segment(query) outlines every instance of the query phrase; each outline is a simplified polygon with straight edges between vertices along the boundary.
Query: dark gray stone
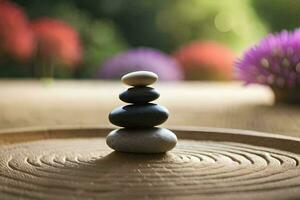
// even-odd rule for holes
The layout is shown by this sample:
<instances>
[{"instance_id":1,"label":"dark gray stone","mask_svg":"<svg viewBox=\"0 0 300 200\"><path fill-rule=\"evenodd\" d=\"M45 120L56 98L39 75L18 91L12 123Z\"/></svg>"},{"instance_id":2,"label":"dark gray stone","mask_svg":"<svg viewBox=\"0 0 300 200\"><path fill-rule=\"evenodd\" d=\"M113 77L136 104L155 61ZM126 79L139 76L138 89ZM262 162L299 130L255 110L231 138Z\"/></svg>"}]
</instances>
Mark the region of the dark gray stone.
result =
<instances>
[{"instance_id":1,"label":"dark gray stone","mask_svg":"<svg viewBox=\"0 0 300 200\"><path fill-rule=\"evenodd\" d=\"M130 88L126 91L122 92L119 96L120 100L121 100L127 103L133 103L138 104L147 103L156 100L160 95L154 88L148 87L133 87L131 88Z\"/></svg>"},{"instance_id":2,"label":"dark gray stone","mask_svg":"<svg viewBox=\"0 0 300 200\"><path fill-rule=\"evenodd\" d=\"M167 129L163 128L159 128L137 129L130 129L124 128L126 129L122 129L114 130L110 132L106 139L106 142L108 146L117 151L123 152L140 153L163 153L169 151L175 147L177 142L177 138L175 134L171 131Z\"/></svg>"},{"instance_id":3,"label":"dark gray stone","mask_svg":"<svg viewBox=\"0 0 300 200\"><path fill-rule=\"evenodd\" d=\"M125 127L129 128L142 127L153 127L159 125L163 123L168 119L169 113L167 109L162 106L156 104L148 103L147 104L137 105L128 105L119 107L113 110L109 115L109 119L111 123L117 126Z\"/></svg>"}]
</instances>

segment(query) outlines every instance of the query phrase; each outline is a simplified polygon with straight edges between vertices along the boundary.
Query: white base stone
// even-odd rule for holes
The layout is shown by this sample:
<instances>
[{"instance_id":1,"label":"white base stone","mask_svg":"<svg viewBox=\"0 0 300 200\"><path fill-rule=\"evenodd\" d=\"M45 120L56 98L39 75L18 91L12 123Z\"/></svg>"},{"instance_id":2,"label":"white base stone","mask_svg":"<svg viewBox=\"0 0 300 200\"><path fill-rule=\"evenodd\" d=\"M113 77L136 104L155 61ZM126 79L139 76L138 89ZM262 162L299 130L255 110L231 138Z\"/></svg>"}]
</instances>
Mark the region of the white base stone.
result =
<instances>
[{"instance_id":1,"label":"white base stone","mask_svg":"<svg viewBox=\"0 0 300 200\"><path fill-rule=\"evenodd\" d=\"M106 142L108 146L117 151L123 152L140 153L163 153L169 151L175 147L177 142L177 138L175 134L171 131L167 129L163 128L157 128L135 129L130 129L122 128L124 129L119 129L111 131L106 138Z\"/></svg>"}]
</instances>

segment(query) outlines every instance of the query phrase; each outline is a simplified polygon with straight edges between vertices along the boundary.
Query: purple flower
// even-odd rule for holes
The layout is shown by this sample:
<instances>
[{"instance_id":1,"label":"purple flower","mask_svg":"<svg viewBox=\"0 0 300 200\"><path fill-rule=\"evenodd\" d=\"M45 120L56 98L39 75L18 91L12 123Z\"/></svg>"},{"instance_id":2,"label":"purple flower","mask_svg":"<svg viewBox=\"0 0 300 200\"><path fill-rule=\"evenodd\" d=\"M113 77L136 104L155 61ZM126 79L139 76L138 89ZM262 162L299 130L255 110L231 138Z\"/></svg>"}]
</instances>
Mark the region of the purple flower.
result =
<instances>
[{"instance_id":1,"label":"purple flower","mask_svg":"<svg viewBox=\"0 0 300 200\"><path fill-rule=\"evenodd\" d=\"M152 49L148 48L139 48L124 52L106 61L98 71L97 76L98 78L113 79L119 78L123 75L129 72L141 70L147 71L151 71L158 74L160 80L179 80L183 79L183 73L179 65L176 60L164 53L157 50Z\"/></svg>"},{"instance_id":2,"label":"purple flower","mask_svg":"<svg viewBox=\"0 0 300 200\"><path fill-rule=\"evenodd\" d=\"M245 52L241 59L238 59L235 64L236 68L236 72L239 79L243 80L246 84L255 83L261 84L268 85L274 88L295 88L300 86L300 28L292 32L284 31L277 33L268 35L265 39L261 40L259 44L255 45Z\"/></svg>"}]
</instances>

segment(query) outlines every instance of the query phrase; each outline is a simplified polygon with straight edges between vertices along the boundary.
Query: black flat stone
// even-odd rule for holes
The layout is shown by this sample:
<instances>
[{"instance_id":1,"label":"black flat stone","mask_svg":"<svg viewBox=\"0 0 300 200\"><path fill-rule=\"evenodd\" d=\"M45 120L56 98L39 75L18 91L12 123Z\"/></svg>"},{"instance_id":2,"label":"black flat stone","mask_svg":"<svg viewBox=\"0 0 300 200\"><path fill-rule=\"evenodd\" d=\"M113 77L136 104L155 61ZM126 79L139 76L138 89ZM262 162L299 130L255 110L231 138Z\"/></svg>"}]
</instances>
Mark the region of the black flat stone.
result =
<instances>
[{"instance_id":1,"label":"black flat stone","mask_svg":"<svg viewBox=\"0 0 300 200\"><path fill-rule=\"evenodd\" d=\"M159 125L163 123L168 119L169 113L167 109L159 105L150 103L146 103L148 104L140 105L128 105L119 107L113 110L109 115L109 119L112 124L123 127L130 128L149 127L153 127Z\"/></svg>"},{"instance_id":2,"label":"black flat stone","mask_svg":"<svg viewBox=\"0 0 300 200\"><path fill-rule=\"evenodd\" d=\"M160 95L156 89L149 87L133 87L123 92L119 95L120 100L121 100L127 103L137 103L135 104L147 103L156 100Z\"/></svg>"}]
</instances>

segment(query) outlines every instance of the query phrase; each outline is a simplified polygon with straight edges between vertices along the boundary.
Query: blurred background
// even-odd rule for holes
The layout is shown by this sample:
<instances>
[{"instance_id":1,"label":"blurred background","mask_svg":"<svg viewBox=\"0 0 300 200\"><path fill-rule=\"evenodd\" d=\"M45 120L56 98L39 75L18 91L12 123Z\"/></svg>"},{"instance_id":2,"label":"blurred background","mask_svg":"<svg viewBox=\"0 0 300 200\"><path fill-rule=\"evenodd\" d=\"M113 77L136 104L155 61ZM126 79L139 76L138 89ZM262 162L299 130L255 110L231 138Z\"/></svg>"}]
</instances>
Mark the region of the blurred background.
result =
<instances>
[{"instance_id":1,"label":"blurred background","mask_svg":"<svg viewBox=\"0 0 300 200\"><path fill-rule=\"evenodd\" d=\"M74 79L115 79L130 71L139 70L151 70L159 74L162 80L228 80L233 79L233 64L235 57L240 55L243 50L257 42L270 31L278 31L284 29L292 30L300 25L300 0L228 0L224 1L212 0L151 0L91 0L87 1L75 0L9 0L0 0L0 78L41 78L48 77Z\"/></svg>"},{"instance_id":2,"label":"blurred background","mask_svg":"<svg viewBox=\"0 0 300 200\"><path fill-rule=\"evenodd\" d=\"M266 73L265 68L274 61L265 59L266 54L256 54L249 64L249 58L239 65L244 70L240 78L252 82L271 86L251 85L245 88L241 81L236 81L236 59L241 57L247 49L257 43L271 32L277 32L285 29L292 31L300 26L300 0L150 0L29 0L0 0L0 129L6 129L24 127L88 126L111 125L106 117L112 109L125 104L118 99L118 95L127 88L118 81L102 81L111 79L117 80L126 73L138 70L148 70L158 74L160 80L156 86L162 94L158 102L169 108L171 115L165 126L200 126L244 129L300 136L300 106L276 104L273 91L275 86L298 80L293 89L287 83L276 96L286 97L290 102L300 104L300 57L278 58L272 67L281 66L280 73ZM280 45L284 46L286 40L281 40L281 36L277 36ZM292 45L300 54L300 44L296 44ZM273 47L267 51L269 57L273 57ZM282 48L290 56L291 50ZM254 65L257 74L251 71ZM295 36L300 37L300 29ZM265 50L264 46L258 50Z\"/></svg>"}]
</instances>

